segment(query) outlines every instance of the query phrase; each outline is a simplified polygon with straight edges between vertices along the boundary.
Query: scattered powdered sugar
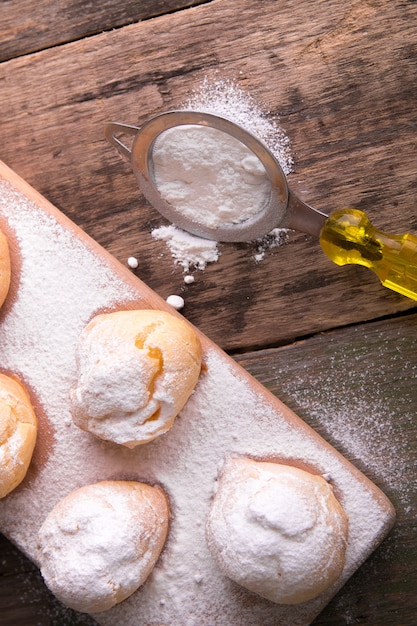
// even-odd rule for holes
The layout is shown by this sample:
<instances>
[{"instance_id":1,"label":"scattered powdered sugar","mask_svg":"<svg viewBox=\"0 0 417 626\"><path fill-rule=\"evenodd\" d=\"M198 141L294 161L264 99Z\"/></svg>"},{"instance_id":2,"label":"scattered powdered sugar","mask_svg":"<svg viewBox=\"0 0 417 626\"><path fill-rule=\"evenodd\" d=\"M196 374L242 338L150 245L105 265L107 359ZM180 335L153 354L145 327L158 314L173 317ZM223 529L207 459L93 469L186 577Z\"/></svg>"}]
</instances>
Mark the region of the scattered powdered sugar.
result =
<instances>
[{"instance_id":1,"label":"scattered powdered sugar","mask_svg":"<svg viewBox=\"0 0 417 626\"><path fill-rule=\"evenodd\" d=\"M276 117L263 110L252 96L237 86L235 82L221 79L214 79L205 77L201 84L191 95L181 108L185 110L194 110L214 114L232 121L254 135L266 145L278 161L284 173L289 174L293 168L293 160L288 137L280 126Z\"/></svg>"},{"instance_id":2,"label":"scattered powdered sugar","mask_svg":"<svg viewBox=\"0 0 417 626\"><path fill-rule=\"evenodd\" d=\"M301 421L290 421L277 400L254 381L230 359L208 342L204 343L204 367L196 388L170 431L152 442L132 450L102 441L75 427L69 412L68 394L76 379L75 352L80 334L85 325L98 310L116 308L141 298L141 290L122 283L105 256L99 257L69 229L63 226L7 183L0 184L0 216L8 225L19 254L20 270L14 285L15 297L1 317L0 363L2 367L19 375L40 406L41 429L33 461L27 477L20 487L0 502L0 529L37 563L37 533L48 512L66 495L80 486L108 479L137 480L162 486L168 495L172 512L169 534L165 549L145 584L128 599L107 612L95 615L95 619L105 626L136 624L140 613L141 625L170 624L211 626L215 624L250 626L305 626L325 605L333 594L368 556L389 525L386 506L366 481L361 481L340 456L320 442ZM296 606L274 605L233 586L220 572L209 554L205 537L205 524L219 470L230 456L300 462L329 477L349 518L349 542L343 574L336 586L316 600Z\"/></svg>"},{"instance_id":3,"label":"scattered powdered sugar","mask_svg":"<svg viewBox=\"0 0 417 626\"><path fill-rule=\"evenodd\" d=\"M198 111L214 114L232 121L254 135L266 145L281 165L283 171L286 175L292 171L293 165L289 139L275 117L263 111L252 96L242 90L233 81L215 80L206 78L180 109ZM219 258L218 244L199 237L192 236L173 226L154 229L151 234L154 238L165 240L176 264L181 265L186 272L192 267L203 271L209 263L217 262ZM220 196L227 198L220 206L226 205L224 218L227 222L232 214L235 222L240 202L244 204L241 185L233 185L237 178L233 178L226 184L223 180ZM257 262L262 261L267 251L286 243L288 229L275 228L271 233L267 234L260 240L254 242L255 248L254 257ZM184 199L184 189L191 185L173 186L172 177L175 173L166 162L162 144L161 149L157 152L159 160L164 163L164 178L168 199L174 197L189 210L189 198ZM214 169L219 169L223 172L230 168L223 165L218 151L212 151L213 162L209 171L205 174L207 181L211 184ZM265 201L265 189L260 186L249 185L250 197L255 198L255 204L258 208ZM212 189L207 195L208 203L202 197L203 209L217 201ZM169 139L170 134L178 129L173 129L162 134ZM249 201L245 210L251 214L252 209ZM218 223L220 213L213 218ZM177 149L177 142L174 142L173 150ZM194 193L193 202L198 198ZM186 175L190 177L190 167ZM179 169L176 164L172 169ZM161 189L165 187L161 181ZM193 211L200 210L193 207Z\"/></svg>"},{"instance_id":4,"label":"scattered powdered sugar","mask_svg":"<svg viewBox=\"0 0 417 626\"><path fill-rule=\"evenodd\" d=\"M64 228L32 202L17 193L7 183L2 182L0 188L0 211L15 234L22 264L19 272L16 299L11 310L2 320L2 366L14 362L15 354L19 355L19 371L24 370L26 383L41 390L38 398L43 405L54 403L54 384L45 374L53 363L62 384L72 379L75 365L73 347L85 325L95 312L122 299L126 302L137 298L137 294L130 290L103 264L98 261L96 256L68 230ZM36 350L36 363L33 363L33 350ZM63 399L57 398L58 407ZM43 323L33 323L43 319Z\"/></svg>"},{"instance_id":5,"label":"scattered powdered sugar","mask_svg":"<svg viewBox=\"0 0 417 626\"><path fill-rule=\"evenodd\" d=\"M197 237L178 228L173 225L168 226L162 226L153 230L151 234L155 239L165 241L176 263L182 267L185 273L194 268L204 270L208 263L216 262L219 257L218 243L214 241Z\"/></svg>"},{"instance_id":6,"label":"scattered powdered sugar","mask_svg":"<svg viewBox=\"0 0 417 626\"><path fill-rule=\"evenodd\" d=\"M275 228L262 239L256 242L256 253L254 257L257 262L262 261L267 251L275 248L285 244L288 240L290 230L282 228Z\"/></svg>"},{"instance_id":7,"label":"scattered powdered sugar","mask_svg":"<svg viewBox=\"0 0 417 626\"><path fill-rule=\"evenodd\" d=\"M274 373L284 394L295 403L297 412L315 420L322 427L324 435L329 441L382 484L382 488L394 494L406 513L411 513L410 506L415 486L409 478L411 468L406 466L405 459L410 458L408 430L415 422L415 413L409 409L412 404L407 386L398 380L396 394L386 393L385 379L393 379L392 373L385 376L385 369L391 367L405 373L404 379L414 380L415 374L409 370L416 367L407 356L409 351L414 349L408 345L408 337L399 332L396 340L397 356L388 358L384 346L385 339L383 334L369 328L368 335L364 335L363 330L358 330L355 336L349 335L348 340L339 344L329 337L328 352L320 351L320 361L315 361L315 369L310 371L306 365L299 364L303 373L295 374L296 353L292 353L290 377L286 375L285 368L279 367ZM316 380L319 371L325 371L325 383ZM355 366L351 371L345 364L356 360Z\"/></svg>"},{"instance_id":8,"label":"scattered powdered sugar","mask_svg":"<svg viewBox=\"0 0 417 626\"><path fill-rule=\"evenodd\" d=\"M358 396L341 399L340 382L338 382L339 391L337 399L333 393L327 394L309 387L308 398L300 391L293 394L294 399L308 411L308 415L318 421L329 438L347 455L359 460L365 467L394 491L406 510L410 503L414 487L407 478L408 473L402 460L407 457L407 431L396 426L396 411L392 411L384 399L374 397L370 403L367 393L363 397L358 389ZM409 416L410 424L414 418Z\"/></svg>"}]
</instances>

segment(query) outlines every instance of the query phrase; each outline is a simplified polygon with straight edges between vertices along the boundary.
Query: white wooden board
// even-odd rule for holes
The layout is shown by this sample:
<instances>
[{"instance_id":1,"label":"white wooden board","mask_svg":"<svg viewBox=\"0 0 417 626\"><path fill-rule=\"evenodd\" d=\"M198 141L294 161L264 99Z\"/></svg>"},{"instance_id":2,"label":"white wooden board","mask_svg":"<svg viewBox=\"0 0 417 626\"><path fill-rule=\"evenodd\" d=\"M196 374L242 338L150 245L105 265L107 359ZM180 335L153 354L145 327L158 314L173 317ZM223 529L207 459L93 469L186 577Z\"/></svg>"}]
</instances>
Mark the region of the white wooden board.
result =
<instances>
[{"instance_id":1,"label":"white wooden board","mask_svg":"<svg viewBox=\"0 0 417 626\"><path fill-rule=\"evenodd\" d=\"M49 510L65 495L81 485L105 479L134 479L161 484L169 495L172 516L168 541L155 569L143 587L117 607L94 617L103 626L184 626L188 625L293 626L309 624L386 535L396 519L393 508L382 492L289 409L201 333L204 366L195 391L170 432L150 444L129 450L102 442L73 426L68 408L68 392L75 379L75 347L82 328L96 312L133 307L163 309L176 313L155 293L8 168L0 162L0 225L9 237L14 275L10 293L0 314L0 370L15 374L28 388L40 421L38 441L29 473L22 485L0 502L0 530L37 563L37 531ZM224 577L217 569L208 552L204 534L205 519L218 472L224 459L233 455L284 461L328 475L348 516L350 532L346 566L335 587L314 601L291 607L275 605L247 592Z\"/></svg>"}]
</instances>

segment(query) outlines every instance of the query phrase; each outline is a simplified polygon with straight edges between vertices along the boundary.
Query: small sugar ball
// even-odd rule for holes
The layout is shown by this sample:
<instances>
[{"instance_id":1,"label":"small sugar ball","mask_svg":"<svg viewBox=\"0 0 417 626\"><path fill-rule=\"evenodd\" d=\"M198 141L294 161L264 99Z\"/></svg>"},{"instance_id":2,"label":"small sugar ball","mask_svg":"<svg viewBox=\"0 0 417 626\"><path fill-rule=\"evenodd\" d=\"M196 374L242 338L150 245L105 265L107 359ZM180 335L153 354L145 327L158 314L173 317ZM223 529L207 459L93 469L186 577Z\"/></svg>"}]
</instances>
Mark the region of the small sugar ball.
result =
<instances>
[{"instance_id":1,"label":"small sugar ball","mask_svg":"<svg viewBox=\"0 0 417 626\"><path fill-rule=\"evenodd\" d=\"M137 259L134 257L132 256L128 258L127 262L129 267L133 269L135 269L137 268L139 264Z\"/></svg>"},{"instance_id":2,"label":"small sugar ball","mask_svg":"<svg viewBox=\"0 0 417 626\"><path fill-rule=\"evenodd\" d=\"M195 280L194 276L192 275L188 275L184 276L184 283L189 284L193 283Z\"/></svg>"},{"instance_id":3,"label":"small sugar ball","mask_svg":"<svg viewBox=\"0 0 417 626\"><path fill-rule=\"evenodd\" d=\"M181 296L175 295L170 295L165 301L176 309L179 310L183 308L185 303L183 298Z\"/></svg>"}]
</instances>

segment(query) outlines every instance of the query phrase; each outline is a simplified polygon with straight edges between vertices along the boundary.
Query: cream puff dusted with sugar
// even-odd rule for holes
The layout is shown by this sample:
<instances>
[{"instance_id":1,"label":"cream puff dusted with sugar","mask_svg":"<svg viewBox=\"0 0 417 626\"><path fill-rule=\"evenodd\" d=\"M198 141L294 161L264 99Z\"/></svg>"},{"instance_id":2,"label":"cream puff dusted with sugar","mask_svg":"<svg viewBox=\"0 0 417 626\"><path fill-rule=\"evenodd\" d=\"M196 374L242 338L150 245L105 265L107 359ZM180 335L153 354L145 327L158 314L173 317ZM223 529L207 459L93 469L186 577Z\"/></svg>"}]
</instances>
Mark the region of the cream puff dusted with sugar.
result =
<instances>
[{"instance_id":1,"label":"cream puff dusted with sugar","mask_svg":"<svg viewBox=\"0 0 417 626\"><path fill-rule=\"evenodd\" d=\"M98 315L90 321L81 335L77 353L78 373L77 385L70 392L71 410L74 421L81 429L88 431L103 439L130 447L150 441L167 431L191 394L197 382L201 367L201 345L196 333L186 321L163 311L149 310L127 310Z\"/></svg>"},{"instance_id":2,"label":"cream puff dusted with sugar","mask_svg":"<svg viewBox=\"0 0 417 626\"><path fill-rule=\"evenodd\" d=\"M4 497L19 485L25 477L31 460L37 437L37 419L27 392L21 384L9 376L0 373L0 498Z\"/></svg>"},{"instance_id":3,"label":"cream puff dusted with sugar","mask_svg":"<svg viewBox=\"0 0 417 626\"><path fill-rule=\"evenodd\" d=\"M0 306L2 305L8 293L10 284L11 274L11 267L9 250L7 238L0 229Z\"/></svg>"},{"instance_id":4,"label":"cream puff dusted with sugar","mask_svg":"<svg viewBox=\"0 0 417 626\"><path fill-rule=\"evenodd\" d=\"M247 459L230 459L225 465L207 522L207 538L210 551L221 570L230 578L244 587L274 602L284 604L296 604L313 599L329 588L339 577L344 567L348 530L348 520L331 487L325 479L295 467L269 462L259 462Z\"/></svg>"},{"instance_id":5,"label":"cream puff dusted with sugar","mask_svg":"<svg viewBox=\"0 0 417 626\"><path fill-rule=\"evenodd\" d=\"M66 606L82 612L97 613L107 610L128 597L144 583L159 557L167 536L169 520L169 508L166 495L161 488L133 481L104 481L82 487L68 495L53 508L39 530L39 557L41 572L48 587Z\"/></svg>"}]
</instances>

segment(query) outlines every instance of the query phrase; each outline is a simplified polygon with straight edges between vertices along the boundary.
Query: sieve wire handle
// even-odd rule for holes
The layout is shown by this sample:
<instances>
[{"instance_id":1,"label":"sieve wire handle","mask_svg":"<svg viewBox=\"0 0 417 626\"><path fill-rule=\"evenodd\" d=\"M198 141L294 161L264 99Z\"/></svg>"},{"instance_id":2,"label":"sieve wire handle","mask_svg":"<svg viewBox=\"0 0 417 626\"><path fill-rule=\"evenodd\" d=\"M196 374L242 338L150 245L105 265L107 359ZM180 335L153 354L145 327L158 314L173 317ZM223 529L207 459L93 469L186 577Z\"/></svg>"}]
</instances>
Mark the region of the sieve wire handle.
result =
<instances>
[{"instance_id":1,"label":"sieve wire handle","mask_svg":"<svg viewBox=\"0 0 417 626\"><path fill-rule=\"evenodd\" d=\"M125 124L115 123L110 123L105 126L105 136L108 142L113 145L122 156L124 158L130 162L131 158L131 149L127 146L123 142L117 135L136 135L139 130L139 128L135 126Z\"/></svg>"}]
</instances>

